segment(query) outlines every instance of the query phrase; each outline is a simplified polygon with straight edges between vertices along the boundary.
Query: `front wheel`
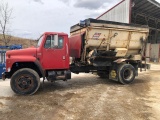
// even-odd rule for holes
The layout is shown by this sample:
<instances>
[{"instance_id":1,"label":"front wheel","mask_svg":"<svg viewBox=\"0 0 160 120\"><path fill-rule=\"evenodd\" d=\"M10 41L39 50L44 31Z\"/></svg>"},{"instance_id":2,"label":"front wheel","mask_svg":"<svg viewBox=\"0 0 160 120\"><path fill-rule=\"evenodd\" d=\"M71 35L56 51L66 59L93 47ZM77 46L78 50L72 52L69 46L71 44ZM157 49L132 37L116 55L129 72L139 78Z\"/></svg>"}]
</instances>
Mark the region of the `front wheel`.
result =
<instances>
[{"instance_id":1,"label":"front wheel","mask_svg":"<svg viewBox=\"0 0 160 120\"><path fill-rule=\"evenodd\" d=\"M123 64L119 66L118 73L118 79L120 83L124 84L128 84L134 81L136 74L135 68L130 64Z\"/></svg>"},{"instance_id":2,"label":"front wheel","mask_svg":"<svg viewBox=\"0 0 160 120\"><path fill-rule=\"evenodd\" d=\"M38 89L40 85L40 78L37 72L29 68L25 68L18 70L12 75L10 83L12 89L16 94L25 95L31 95L35 93Z\"/></svg>"}]
</instances>

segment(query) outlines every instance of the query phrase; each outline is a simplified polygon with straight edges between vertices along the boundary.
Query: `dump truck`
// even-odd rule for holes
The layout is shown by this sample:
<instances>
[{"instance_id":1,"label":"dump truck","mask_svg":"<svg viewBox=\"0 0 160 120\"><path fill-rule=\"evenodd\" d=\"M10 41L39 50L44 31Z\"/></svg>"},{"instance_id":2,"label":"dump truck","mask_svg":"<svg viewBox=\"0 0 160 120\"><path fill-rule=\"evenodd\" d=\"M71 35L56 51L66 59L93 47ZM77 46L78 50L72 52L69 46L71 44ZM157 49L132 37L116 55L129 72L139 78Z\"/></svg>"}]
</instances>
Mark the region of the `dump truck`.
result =
<instances>
[{"instance_id":1,"label":"dump truck","mask_svg":"<svg viewBox=\"0 0 160 120\"><path fill-rule=\"evenodd\" d=\"M138 77L138 69L146 68L147 65L142 62L142 58L145 58L145 48L147 39L149 32L149 28L145 26L134 25L109 21L98 20L94 19L87 19L71 27L70 32L70 38L66 33L50 32L45 32L39 39L37 47L28 48L26 49L7 51L6 56L6 71L2 74L4 81L6 77L7 78L11 78L10 83L12 89L16 94L25 95L30 95L35 93L38 89L40 85L40 78L43 78L43 83L45 79L46 80L53 82L57 80L63 80L65 81L71 79L71 72L76 74L83 73L92 73L97 74L100 78L110 79L119 82L123 84L128 84L134 81L136 75Z\"/></svg>"}]
</instances>

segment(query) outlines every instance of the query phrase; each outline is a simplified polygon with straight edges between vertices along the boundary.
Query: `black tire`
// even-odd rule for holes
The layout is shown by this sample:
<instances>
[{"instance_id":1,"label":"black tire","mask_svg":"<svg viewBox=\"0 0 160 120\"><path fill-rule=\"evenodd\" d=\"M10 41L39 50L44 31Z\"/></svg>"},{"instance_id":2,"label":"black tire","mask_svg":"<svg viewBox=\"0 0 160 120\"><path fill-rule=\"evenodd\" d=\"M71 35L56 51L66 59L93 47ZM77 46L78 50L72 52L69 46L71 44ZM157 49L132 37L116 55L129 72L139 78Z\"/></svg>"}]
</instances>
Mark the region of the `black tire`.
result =
<instances>
[{"instance_id":1,"label":"black tire","mask_svg":"<svg viewBox=\"0 0 160 120\"><path fill-rule=\"evenodd\" d=\"M97 74L99 77L104 79L109 78L109 74L106 72L97 72Z\"/></svg>"},{"instance_id":2,"label":"black tire","mask_svg":"<svg viewBox=\"0 0 160 120\"><path fill-rule=\"evenodd\" d=\"M35 93L38 89L40 85L40 78L37 72L29 68L24 68L22 69L17 70L13 75L12 75L10 83L12 89L16 94L23 95L31 95Z\"/></svg>"},{"instance_id":3,"label":"black tire","mask_svg":"<svg viewBox=\"0 0 160 120\"><path fill-rule=\"evenodd\" d=\"M119 66L118 73L118 79L120 83L124 84L128 84L133 82L135 78L136 74L135 68L130 64L123 64Z\"/></svg>"}]
</instances>

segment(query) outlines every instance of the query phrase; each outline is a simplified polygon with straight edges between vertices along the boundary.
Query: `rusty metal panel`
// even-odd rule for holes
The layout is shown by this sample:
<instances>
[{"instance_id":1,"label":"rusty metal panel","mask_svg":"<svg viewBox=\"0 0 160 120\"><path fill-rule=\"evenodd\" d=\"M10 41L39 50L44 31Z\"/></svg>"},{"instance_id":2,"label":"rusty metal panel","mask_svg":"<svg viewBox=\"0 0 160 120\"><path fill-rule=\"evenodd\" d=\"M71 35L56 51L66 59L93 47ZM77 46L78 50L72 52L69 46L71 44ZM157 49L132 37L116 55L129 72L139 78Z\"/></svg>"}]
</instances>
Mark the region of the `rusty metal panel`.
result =
<instances>
[{"instance_id":1,"label":"rusty metal panel","mask_svg":"<svg viewBox=\"0 0 160 120\"><path fill-rule=\"evenodd\" d=\"M146 33L136 32L132 32L131 35L131 41L130 39L129 49L133 49L131 50L136 49L140 49L142 45L141 41L142 40L145 40L146 38ZM141 39L141 40L140 40L140 39Z\"/></svg>"},{"instance_id":2,"label":"rusty metal panel","mask_svg":"<svg viewBox=\"0 0 160 120\"><path fill-rule=\"evenodd\" d=\"M159 44L151 44L151 52L150 50L151 55L150 58L151 56L151 61L155 62L159 62Z\"/></svg>"},{"instance_id":3,"label":"rusty metal panel","mask_svg":"<svg viewBox=\"0 0 160 120\"><path fill-rule=\"evenodd\" d=\"M112 28L110 27L114 25L107 24L109 25L106 25L111 28L102 28L93 27L89 29L88 30L86 38L87 40L87 47L94 48L100 46L100 48L98 49L106 50L106 47L109 43L110 45L109 49L122 48L127 48L128 45L129 50L137 50L141 49L142 44L140 39L141 39L145 40L147 36L148 32L148 29L141 28L141 30L138 28L132 27L126 26L128 27L121 26L121 29L116 27L111 29ZM116 37L115 35L116 33ZM129 37L130 34L130 38ZM128 40L130 39L130 41Z\"/></svg>"},{"instance_id":4,"label":"rusty metal panel","mask_svg":"<svg viewBox=\"0 0 160 120\"><path fill-rule=\"evenodd\" d=\"M123 1L119 4L114 7L105 13L103 14L99 17L97 19L101 20L105 20L119 22L126 23L130 23L130 0L125 0Z\"/></svg>"}]
</instances>

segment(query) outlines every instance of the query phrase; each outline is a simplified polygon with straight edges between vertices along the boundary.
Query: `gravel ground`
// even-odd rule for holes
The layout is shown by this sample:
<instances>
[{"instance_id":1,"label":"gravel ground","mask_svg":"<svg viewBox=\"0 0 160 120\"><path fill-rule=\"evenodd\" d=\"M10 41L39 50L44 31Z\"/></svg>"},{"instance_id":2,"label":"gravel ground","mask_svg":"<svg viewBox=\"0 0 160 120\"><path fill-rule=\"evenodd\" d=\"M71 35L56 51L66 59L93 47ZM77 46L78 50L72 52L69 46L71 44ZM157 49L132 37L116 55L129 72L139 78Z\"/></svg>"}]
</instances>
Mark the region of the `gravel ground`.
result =
<instances>
[{"instance_id":1,"label":"gravel ground","mask_svg":"<svg viewBox=\"0 0 160 120\"><path fill-rule=\"evenodd\" d=\"M59 81L52 83L46 81L43 88L41 83L41 86L37 93L31 96L19 96L13 93L10 87L9 80L4 81L0 80L0 120L160 120L160 93L159 95L160 87L160 64L152 64L151 70L144 72L140 73L133 83L128 85L122 85L116 82L109 80L101 79L97 76L90 74L80 74L78 75L72 74L72 80L66 81L68 82Z\"/></svg>"}]
</instances>

